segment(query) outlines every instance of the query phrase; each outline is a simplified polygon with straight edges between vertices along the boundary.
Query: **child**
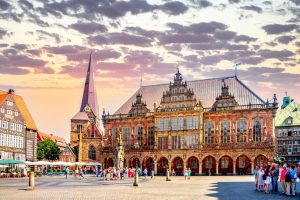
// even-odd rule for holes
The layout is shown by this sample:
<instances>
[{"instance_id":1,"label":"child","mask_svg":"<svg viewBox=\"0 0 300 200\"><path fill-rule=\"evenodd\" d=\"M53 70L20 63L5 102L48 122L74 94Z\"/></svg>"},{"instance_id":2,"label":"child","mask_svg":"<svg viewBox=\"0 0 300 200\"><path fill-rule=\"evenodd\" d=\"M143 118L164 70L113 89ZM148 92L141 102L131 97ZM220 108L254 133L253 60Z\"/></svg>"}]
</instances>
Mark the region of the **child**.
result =
<instances>
[{"instance_id":1,"label":"child","mask_svg":"<svg viewBox=\"0 0 300 200\"><path fill-rule=\"evenodd\" d=\"M269 172L266 177L265 184L264 182L265 186L265 194L271 193L269 191L269 186L271 183L271 176L270 172Z\"/></svg>"}]
</instances>

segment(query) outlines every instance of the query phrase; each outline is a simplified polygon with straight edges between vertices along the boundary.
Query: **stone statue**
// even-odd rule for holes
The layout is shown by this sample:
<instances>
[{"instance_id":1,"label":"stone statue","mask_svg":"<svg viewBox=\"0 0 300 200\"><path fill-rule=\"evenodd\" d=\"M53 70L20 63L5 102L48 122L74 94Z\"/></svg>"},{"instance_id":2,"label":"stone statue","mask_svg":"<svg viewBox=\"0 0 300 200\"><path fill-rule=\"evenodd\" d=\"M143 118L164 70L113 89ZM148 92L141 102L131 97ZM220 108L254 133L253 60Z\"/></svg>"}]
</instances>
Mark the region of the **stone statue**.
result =
<instances>
[{"instance_id":1,"label":"stone statue","mask_svg":"<svg viewBox=\"0 0 300 200\"><path fill-rule=\"evenodd\" d=\"M116 162L116 168L119 169L123 169L124 167L124 150L122 137L122 133L120 132L118 132L117 139L116 153L115 157L116 161L115 164Z\"/></svg>"}]
</instances>

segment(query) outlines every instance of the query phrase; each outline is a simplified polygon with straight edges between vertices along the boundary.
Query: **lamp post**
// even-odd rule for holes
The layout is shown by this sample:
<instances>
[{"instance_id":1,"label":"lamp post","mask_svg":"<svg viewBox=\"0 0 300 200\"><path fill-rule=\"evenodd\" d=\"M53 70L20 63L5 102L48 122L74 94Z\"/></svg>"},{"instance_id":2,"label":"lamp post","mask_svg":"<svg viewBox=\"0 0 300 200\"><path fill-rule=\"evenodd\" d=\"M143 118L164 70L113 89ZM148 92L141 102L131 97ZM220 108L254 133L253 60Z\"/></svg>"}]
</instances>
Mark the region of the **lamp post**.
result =
<instances>
[{"instance_id":1,"label":"lamp post","mask_svg":"<svg viewBox=\"0 0 300 200\"><path fill-rule=\"evenodd\" d=\"M136 166L134 180L133 186L139 186L138 179L138 162L137 158L138 156L138 152L137 151L139 147L139 143L137 141L134 146L136 150Z\"/></svg>"}]
</instances>

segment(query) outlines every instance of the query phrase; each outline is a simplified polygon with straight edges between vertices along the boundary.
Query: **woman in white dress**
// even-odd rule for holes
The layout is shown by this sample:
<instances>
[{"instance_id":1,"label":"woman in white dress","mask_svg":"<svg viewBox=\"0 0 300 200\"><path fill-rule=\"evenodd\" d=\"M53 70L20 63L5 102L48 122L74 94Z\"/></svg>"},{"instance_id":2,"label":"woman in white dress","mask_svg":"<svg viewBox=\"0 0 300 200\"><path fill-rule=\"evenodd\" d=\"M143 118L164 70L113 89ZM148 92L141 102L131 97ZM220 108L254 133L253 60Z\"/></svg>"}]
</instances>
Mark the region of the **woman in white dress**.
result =
<instances>
[{"instance_id":1,"label":"woman in white dress","mask_svg":"<svg viewBox=\"0 0 300 200\"><path fill-rule=\"evenodd\" d=\"M264 189L264 182L263 178L264 172L263 167L261 166L259 171L257 172L258 182L258 186L257 190L259 191L263 191Z\"/></svg>"}]
</instances>

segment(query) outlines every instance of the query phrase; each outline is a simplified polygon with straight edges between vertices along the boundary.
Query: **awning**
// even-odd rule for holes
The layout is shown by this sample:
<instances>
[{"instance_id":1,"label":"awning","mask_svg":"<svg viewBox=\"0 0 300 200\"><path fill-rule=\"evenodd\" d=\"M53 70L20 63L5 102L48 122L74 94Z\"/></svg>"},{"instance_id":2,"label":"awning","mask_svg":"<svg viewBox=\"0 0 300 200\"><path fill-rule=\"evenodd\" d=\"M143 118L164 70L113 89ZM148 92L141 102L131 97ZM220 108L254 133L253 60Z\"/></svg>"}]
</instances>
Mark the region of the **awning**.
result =
<instances>
[{"instance_id":1,"label":"awning","mask_svg":"<svg viewBox=\"0 0 300 200\"><path fill-rule=\"evenodd\" d=\"M6 159L4 160L0 160L0 165L4 165L19 164L25 164L25 162L23 161L10 159Z\"/></svg>"}]
</instances>

